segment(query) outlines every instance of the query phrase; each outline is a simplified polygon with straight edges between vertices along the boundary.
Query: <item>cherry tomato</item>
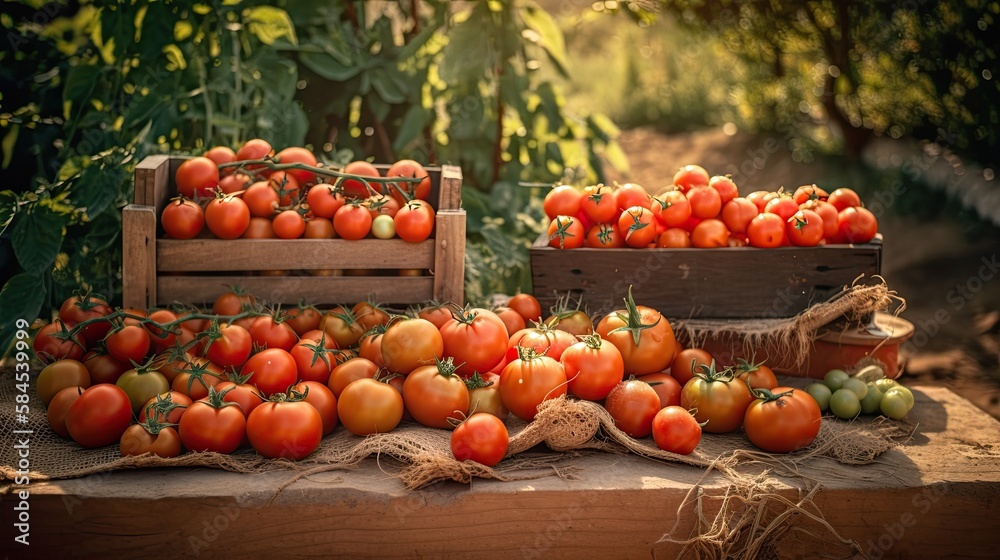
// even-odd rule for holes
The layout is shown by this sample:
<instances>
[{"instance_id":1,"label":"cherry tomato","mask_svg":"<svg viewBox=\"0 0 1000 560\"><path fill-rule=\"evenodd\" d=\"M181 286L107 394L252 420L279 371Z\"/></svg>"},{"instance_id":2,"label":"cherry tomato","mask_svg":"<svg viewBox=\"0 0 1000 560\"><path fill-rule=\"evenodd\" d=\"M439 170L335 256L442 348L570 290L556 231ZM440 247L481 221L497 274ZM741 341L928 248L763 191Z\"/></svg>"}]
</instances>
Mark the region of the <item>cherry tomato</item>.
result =
<instances>
[{"instance_id":1,"label":"cherry tomato","mask_svg":"<svg viewBox=\"0 0 1000 560\"><path fill-rule=\"evenodd\" d=\"M655 373L637 377L637 379L650 385L660 398L660 407L675 406L679 405L682 388L681 384L674 378L670 375L665 373Z\"/></svg>"},{"instance_id":2,"label":"cherry tomato","mask_svg":"<svg viewBox=\"0 0 1000 560\"><path fill-rule=\"evenodd\" d=\"M110 305L103 299L87 292L81 295L75 295L64 300L59 311L59 319L66 325L71 327L83 322L104 317L112 312ZM86 340L91 341L102 340L111 327L111 323L106 321L97 321L83 327L81 333Z\"/></svg>"},{"instance_id":3,"label":"cherry tomato","mask_svg":"<svg viewBox=\"0 0 1000 560\"><path fill-rule=\"evenodd\" d=\"M37 358L41 361L48 362L60 359L68 359L79 360L83 358L87 342L85 338L79 333L71 337L66 337L69 329L60 319L55 319L53 322L41 328L35 335L33 342L33 349Z\"/></svg>"},{"instance_id":4,"label":"cherry tomato","mask_svg":"<svg viewBox=\"0 0 1000 560\"><path fill-rule=\"evenodd\" d=\"M169 237L177 239L191 239L195 237L202 231L205 222L203 208L192 201L181 196L170 201L164 208L161 214L161 223L165 232Z\"/></svg>"},{"instance_id":5,"label":"cherry tomato","mask_svg":"<svg viewBox=\"0 0 1000 560\"><path fill-rule=\"evenodd\" d=\"M83 447L89 448L102 447L117 442L131 423L132 409L127 394L118 386L107 384L99 384L86 389L68 408L65 419L66 428L71 438Z\"/></svg>"},{"instance_id":6,"label":"cherry tomato","mask_svg":"<svg viewBox=\"0 0 1000 560\"><path fill-rule=\"evenodd\" d=\"M286 210L281 212L273 218L272 226L277 237L283 239L297 239L303 236L306 230L306 223L301 214L294 210Z\"/></svg>"},{"instance_id":7,"label":"cherry tomato","mask_svg":"<svg viewBox=\"0 0 1000 560\"><path fill-rule=\"evenodd\" d=\"M702 248L713 248L726 247L729 245L730 233L722 221L715 219L706 219L698 224L690 234L691 243L693 247Z\"/></svg>"},{"instance_id":8,"label":"cherry tomato","mask_svg":"<svg viewBox=\"0 0 1000 560\"><path fill-rule=\"evenodd\" d=\"M343 192L345 197L363 199L368 197L373 192L378 193L382 192L382 187L381 183L375 182L368 183L368 187L362 182L354 178L343 180L342 184ZM354 161L346 165L343 172L347 174L351 174L367 178L379 178L381 175L375 166L368 162L364 161Z\"/></svg>"},{"instance_id":9,"label":"cherry tomato","mask_svg":"<svg viewBox=\"0 0 1000 560\"><path fill-rule=\"evenodd\" d=\"M719 191L710 187L694 187L686 192L691 208L691 215L696 218L701 219L706 219L715 218L721 210L723 203Z\"/></svg>"},{"instance_id":10,"label":"cherry tomato","mask_svg":"<svg viewBox=\"0 0 1000 560\"><path fill-rule=\"evenodd\" d=\"M824 201L828 199L828 193L823 189L814 185L804 185L797 188L793 194L793 198L797 204L801 205L812 200Z\"/></svg>"},{"instance_id":11,"label":"cherry tomato","mask_svg":"<svg viewBox=\"0 0 1000 560\"><path fill-rule=\"evenodd\" d=\"M277 153L274 157L282 164L287 164L298 163L313 167L317 167L317 160L314 154L310 151L301 147L288 147ZM305 184L313 181L316 177L315 173L309 170L303 169L288 169L286 172L295 178L299 184Z\"/></svg>"},{"instance_id":12,"label":"cherry tomato","mask_svg":"<svg viewBox=\"0 0 1000 560\"><path fill-rule=\"evenodd\" d=\"M613 188L603 185L585 187L581 194L580 203L580 209L583 213L585 217L595 224L604 224L612 222L615 218L619 210L617 206L617 202L614 189Z\"/></svg>"},{"instance_id":13,"label":"cherry tomato","mask_svg":"<svg viewBox=\"0 0 1000 560\"><path fill-rule=\"evenodd\" d=\"M334 367L331 374L328 382L328 386L336 397L340 397L344 389L353 382L364 378L373 379L378 373L378 366L370 360L360 357L356 357L348 360Z\"/></svg>"},{"instance_id":14,"label":"cherry tomato","mask_svg":"<svg viewBox=\"0 0 1000 560\"><path fill-rule=\"evenodd\" d=\"M607 395L604 405L614 420L615 426L631 437L640 438L650 435L652 431L652 422L654 417L660 409L660 397L649 384L638 380L633 377L628 380L619 382Z\"/></svg>"},{"instance_id":15,"label":"cherry tomato","mask_svg":"<svg viewBox=\"0 0 1000 560\"><path fill-rule=\"evenodd\" d=\"M344 239L353 240L361 239L367 236L371 228L372 217L369 211L358 204L346 204L338 209L335 214L333 220L334 228L338 236Z\"/></svg>"},{"instance_id":16,"label":"cherry tomato","mask_svg":"<svg viewBox=\"0 0 1000 560\"><path fill-rule=\"evenodd\" d=\"M575 188L569 185L558 185L548 192L545 197L543 203L543 209L550 220L554 220L558 216L575 216L581 211L582 193Z\"/></svg>"},{"instance_id":17,"label":"cherry tomato","mask_svg":"<svg viewBox=\"0 0 1000 560\"><path fill-rule=\"evenodd\" d=\"M671 375L682 387L693 377L699 366L709 366L714 360L708 352L699 348L688 348L679 351L673 360L671 366Z\"/></svg>"},{"instance_id":18,"label":"cherry tomato","mask_svg":"<svg viewBox=\"0 0 1000 560\"><path fill-rule=\"evenodd\" d=\"M46 412L48 422L52 430L60 436L68 439L70 436L66 424L66 415L70 406L75 402L84 391L85 387L68 387L61 390L51 399L47 405Z\"/></svg>"},{"instance_id":19,"label":"cherry tomato","mask_svg":"<svg viewBox=\"0 0 1000 560\"><path fill-rule=\"evenodd\" d=\"M690 233L683 229L674 227L666 230L657 238L657 248L688 248L692 247Z\"/></svg>"},{"instance_id":20,"label":"cherry tomato","mask_svg":"<svg viewBox=\"0 0 1000 560\"><path fill-rule=\"evenodd\" d=\"M325 384L314 381L303 381L292 387L294 391L305 394L304 401L313 406L319 413L322 420L322 435L325 436L333 432L339 422L337 414L337 403L336 398L330 390Z\"/></svg>"},{"instance_id":21,"label":"cherry tomato","mask_svg":"<svg viewBox=\"0 0 1000 560\"><path fill-rule=\"evenodd\" d=\"M256 386L268 397L277 393L283 393L298 380L298 369L294 358L285 350L278 348L268 348L250 357L241 368L241 375L251 375L250 382Z\"/></svg>"},{"instance_id":22,"label":"cherry tomato","mask_svg":"<svg viewBox=\"0 0 1000 560\"><path fill-rule=\"evenodd\" d=\"M850 207L840 211L838 218L838 232L837 241L848 243L866 243L872 240L877 233L877 221L874 215L868 210L862 207Z\"/></svg>"},{"instance_id":23,"label":"cherry tomato","mask_svg":"<svg viewBox=\"0 0 1000 560\"><path fill-rule=\"evenodd\" d=\"M817 213L810 210L800 210L786 221L786 233L789 240L793 245L810 247L815 246L824 239L824 234L825 230L822 218Z\"/></svg>"},{"instance_id":24,"label":"cherry tomato","mask_svg":"<svg viewBox=\"0 0 1000 560\"><path fill-rule=\"evenodd\" d=\"M289 206L293 200L298 198L300 189L298 180L291 174L285 171L275 171L268 176L268 186L275 191L279 198L279 202L281 206Z\"/></svg>"},{"instance_id":25,"label":"cherry tomato","mask_svg":"<svg viewBox=\"0 0 1000 560\"><path fill-rule=\"evenodd\" d=\"M765 205L765 213L777 214L784 222L790 219L798 210L798 206L792 198L786 195L773 198Z\"/></svg>"},{"instance_id":26,"label":"cherry tomato","mask_svg":"<svg viewBox=\"0 0 1000 560\"><path fill-rule=\"evenodd\" d=\"M40 399L47 406L54 396L62 390L71 387L81 387L86 388L91 386L91 380L89 371L83 363L73 359L62 359L51 363L45 366L38 376L36 383L36 389Z\"/></svg>"},{"instance_id":27,"label":"cherry tomato","mask_svg":"<svg viewBox=\"0 0 1000 560\"><path fill-rule=\"evenodd\" d=\"M751 246L761 248L775 248L783 245L787 239L785 224L779 215L771 213L762 213L755 217L750 223L747 229L747 237Z\"/></svg>"},{"instance_id":28,"label":"cherry tomato","mask_svg":"<svg viewBox=\"0 0 1000 560\"><path fill-rule=\"evenodd\" d=\"M151 344L148 332L142 326L125 324L122 328L111 331L105 340L105 344L110 355L123 362L142 362L149 351Z\"/></svg>"},{"instance_id":29,"label":"cherry tomato","mask_svg":"<svg viewBox=\"0 0 1000 560\"><path fill-rule=\"evenodd\" d=\"M271 218L274 214L279 205L280 198L277 192L265 181L260 181L251 185L243 192L242 199L246 205L252 217Z\"/></svg>"},{"instance_id":30,"label":"cherry tomato","mask_svg":"<svg viewBox=\"0 0 1000 560\"><path fill-rule=\"evenodd\" d=\"M653 214L649 209L639 206L633 206L624 210L619 217L617 227L626 245L635 248L644 248L655 239L657 234L654 224Z\"/></svg>"},{"instance_id":31,"label":"cherry tomato","mask_svg":"<svg viewBox=\"0 0 1000 560\"><path fill-rule=\"evenodd\" d=\"M652 430L654 441L660 449L682 455L688 455L694 451L701 439L702 428L690 412L679 406L669 406L660 410L654 417L652 424Z\"/></svg>"},{"instance_id":32,"label":"cherry tomato","mask_svg":"<svg viewBox=\"0 0 1000 560\"><path fill-rule=\"evenodd\" d=\"M731 176L728 175L724 176L713 176L709 181L708 186L718 191L720 196L722 205L724 206L730 201L739 196L738 188Z\"/></svg>"},{"instance_id":33,"label":"cherry tomato","mask_svg":"<svg viewBox=\"0 0 1000 560\"><path fill-rule=\"evenodd\" d=\"M840 188L833 191L826 200L837 209L838 213L850 207L860 207L861 203L859 195L853 190L849 188Z\"/></svg>"},{"instance_id":34,"label":"cherry tomato","mask_svg":"<svg viewBox=\"0 0 1000 560\"><path fill-rule=\"evenodd\" d=\"M520 314L527 324L533 321L541 321L541 307L537 299L533 296L529 294L520 293L515 295L507 302L507 306L516 311Z\"/></svg>"},{"instance_id":35,"label":"cherry tomato","mask_svg":"<svg viewBox=\"0 0 1000 560\"><path fill-rule=\"evenodd\" d=\"M161 425L155 422L140 423L130 426L121 436L119 447L122 456L137 456L149 453L165 458L178 457L181 453L181 443L178 433L173 427Z\"/></svg>"},{"instance_id":36,"label":"cherry tomato","mask_svg":"<svg viewBox=\"0 0 1000 560\"><path fill-rule=\"evenodd\" d=\"M618 188L615 192L615 199L618 211L623 211L630 207L639 206L649 210L650 206L650 197L647 191L641 186L637 184L627 183Z\"/></svg>"},{"instance_id":37,"label":"cherry tomato","mask_svg":"<svg viewBox=\"0 0 1000 560\"><path fill-rule=\"evenodd\" d=\"M219 171L216 163L209 158L200 156L188 159L181 163L175 174L175 183L179 194L189 198L199 197L203 198L211 196L220 179Z\"/></svg>"},{"instance_id":38,"label":"cherry tomato","mask_svg":"<svg viewBox=\"0 0 1000 560\"><path fill-rule=\"evenodd\" d=\"M250 332L239 325L222 323L222 325L215 325L209 329L209 335L205 355L210 361L223 368L240 367L247 361L253 349L252 345L254 341Z\"/></svg>"},{"instance_id":39,"label":"cherry tomato","mask_svg":"<svg viewBox=\"0 0 1000 560\"><path fill-rule=\"evenodd\" d=\"M248 330L250 338L256 347L269 348L280 348L289 352L298 341L298 337L292 327L283 321L277 319L271 315L264 315L256 318L252 321ZM232 365L242 365L242 363Z\"/></svg>"},{"instance_id":40,"label":"cherry tomato","mask_svg":"<svg viewBox=\"0 0 1000 560\"><path fill-rule=\"evenodd\" d=\"M318 446L323 436L323 419L316 408L303 400L273 400L263 403L252 411L246 419L246 435L251 445L260 455L270 458L282 458L294 461L300 460L312 454Z\"/></svg>"},{"instance_id":41,"label":"cherry tomato","mask_svg":"<svg viewBox=\"0 0 1000 560\"><path fill-rule=\"evenodd\" d=\"M215 146L205 152L204 157L205 157L211 160L218 166L218 165L230 163L236 161L236 154L232 149L227 146ZM229 175L233 173L234 168L229 167L220 170L220 175Z\"/></svg>"},{"instance_id":42,"label":"cherry tomato","mask_svg":"<svg viewBox=\"0 0 1000 560\"><path fill-rule=\"evenodd\" d=\"M398 177L423 179L415 183L398 181L386 184L386 190L396 201L401 206L405 205L409 198L427 200L431 193L431 181L429 175L423 165L413 160L405 159L393 164L386 173L385 177Z\"/></svg>"},{"instance_id":43,"label":"cherry tomato","mask_svg":"<svg viewBox=\"0 0 1000 560\"><path fill-rule=\"evenodd\" d=\"M745 360L740 360L735 369L737 378L748 384L751 389L763 388L768 389L774 389L778 384L774 371L762 362L758 363L749 362Z\"/></svg>"},{"instance_id":44,"label":"cherry tomato","mask_svg":"<svg viewBox=\"0 0 1000 560\"><path fill-rule=\"evenodd\" d=\"M205 399L193 402L181 418L178 428L178 432L184 448L197 452L211 451L224 454L229 454L236 450L247 436L247 419L243 411L237 404L223 400L224 395L216 391L213 386Z\"/></svg>"},{"instance_id":45,"label":"cherry tomato","mask_svg":"<svg viewBox=\"0 0 1000 560\"><path fill-rule=\"evenodd\" d=\"M337 210L345 204L345 199L342 193L332 185L325 183L321 183L310 188L307 194L306 200L310 210L317 216L329 219L333 218Z\"/></svg>"},{"instance_id":46,"label":"cherry tomato","mask_svg":"<svg viewBox=\"0 0 1000 560\"><path fill-rule=\"evenodd\" d=\"M708 172L703 167L696 165L685 165L676 172L673 180L673 184L679 186L685 191L695 187L709 185L710 179Z\"/></svg>"},{"instance_id":47,"label":"cherry tomato","mask_svg":"<svg viewBox=\"0 0 1000 560\"><path fill-rule=\"evenodd\" d=\"M721 216L723 222L732 234L745 234L750 223L759 213L757 206L746 198L738 197L731 200L724 205L722 209Z\"/></svg>"},{"instance_id":48,"label":"cherry tomato","mask_svg":"<svg viewBox=\"0 0 1000 560\"><path fill-rule=\"evenodd\" d=\"M787 453L810 446L820 431L822 414L816 401L805 391L786 387L777 387L771 390L763 389L754 390L755 399L747 408L744 420L744 428L747 436L754 445L769 453Z\"/></svg>"},{"instance_id":49,"label":"cherry tomato","mask_svg":"<svg viewBox=\"0 0 1000 560\"><path fill-rule=\"evenodd\" d=\"M582 399L597 401L603 400L614 387L621 381L624 374L624 363L621 354L615 346L597 334L582 337L581 341L572 345L562 352L560 359L568 381L568 392Z\"/></svg>"},{"instance_id":50,"label":"cherry tomato","mask_svg":"<svg viewBox=\"0 0 1000 560\"><path fill-rule=\"evenodd\" d=\"M682 191L678 190L670 190L660 195L653 197L651 204L651 210L659 222L667 229L681 227L692 215L692 208L691 203Z\"/></svg>"},{"instance_id":51,"label":"cherry tomato","mask_svg":"<svg viewBox=\"0 0 1000 560\"><path fill-rule=\"evenodd\" d=\"M238 161L263 159L273 152L270 144L264 140L258 138L249 140L242 145L236 152L236 160ZM249 170L261 170L265 166L257 164L245 166Z\"/></svg>"},{"instance_id":52,"label":"cherry tomato","mask_svg":"<svg viewBox=\"0 0 1000 560\"><path fill-rule=\"evenodd\" d=\"M210 231L216 236L222 239L235 239L240 237L249 226L251 215L246 203L233 195L222 195L209 202L205 211L205 221Z\"/></svg>"}]
</instances>

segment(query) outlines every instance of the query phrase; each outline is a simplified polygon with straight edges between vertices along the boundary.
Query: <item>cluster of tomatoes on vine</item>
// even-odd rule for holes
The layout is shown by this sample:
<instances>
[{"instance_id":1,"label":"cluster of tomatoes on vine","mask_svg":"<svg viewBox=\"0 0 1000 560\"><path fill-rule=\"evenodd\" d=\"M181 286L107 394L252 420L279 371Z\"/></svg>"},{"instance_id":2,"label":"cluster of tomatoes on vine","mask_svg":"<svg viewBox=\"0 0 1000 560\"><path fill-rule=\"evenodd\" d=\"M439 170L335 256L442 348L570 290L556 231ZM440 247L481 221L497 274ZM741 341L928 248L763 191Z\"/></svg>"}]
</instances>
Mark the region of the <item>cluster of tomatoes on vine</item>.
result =
<instances>
[{"instance_id":1,"label":"cluster of tomatoes on vine","mask_svg":"<svg viewBox=\"0 0 1000 560\"><path fill-rule=\"evenodd\" d=\"M190 239L199 236L205 227L216 237L223 239L249 238L258 239L337 238L356 240L371 236L382 239L397 237L409 242L419 242L431 237L436 211L427 200L431 191L431 180L422 164L412 160L401 160L392 165L383 177L375 166L366 161L353 161L340 170L319 166L314 154L303 147L289 147L275 153L264 139L251 139L236 151L224 146L213 147L203 155L185 160L176 170L175 180L178 196L170 201L161 212L161 223L168 237L178 239Z\"/></svg>"},{"instance_id":2,"label":"cluster of tomatoes on vine","mask_svg":"<svg viewBox=\"0 0 1000 560\"><path fill-rule=\"evenodd\" d=\"M794 191L756 191L744 197L740 197L737 186L730 176L710 176L703 167L687 164L675 174L672 187L652 197L640 184L587 186L582 191L567 185L556 186L545 197L544 210L551 221L548 230L549 245L558 249L591 248L690 248L811 246L848 243L866 243L874 238L878 229L876 217L862 206L858 194L850 188L839 188L830 193L814 185L801 186Z\"/></svg>"}]
</instances>

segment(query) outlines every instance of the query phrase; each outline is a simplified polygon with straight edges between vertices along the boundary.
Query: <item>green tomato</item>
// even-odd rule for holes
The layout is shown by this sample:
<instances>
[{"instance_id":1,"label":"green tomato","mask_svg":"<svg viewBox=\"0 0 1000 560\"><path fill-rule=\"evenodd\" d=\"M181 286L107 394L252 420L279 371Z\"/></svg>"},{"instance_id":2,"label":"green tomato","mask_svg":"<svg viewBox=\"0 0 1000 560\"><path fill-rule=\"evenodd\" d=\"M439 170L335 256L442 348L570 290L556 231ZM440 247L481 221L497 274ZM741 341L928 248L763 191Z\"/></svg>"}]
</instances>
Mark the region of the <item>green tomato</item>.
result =
<instances>
[{"instance_id":1,"label":"green tomato","mask_svg":"<svg viewBox=\"0 0 1000 560\"><path fill-rule=\"evenodd\" d=\"M885 395L891 394L899 394L906 404L907 406L907 411L911 409L914 405L914 399L913 395L911 391L905 387L901 385L897 385L885 392Z\"/></svg>"},{"instance_id":2,"label":"green tomato","mask_svg":"<svg viewBox=\"0 0 1000 560\"><path fill-rule=\"evenodd\" d=\"M874 382L879 390L884 393L889 389L898 385L898 383L893 379L886 378L882 378Z\"/></svg>"},{"instance_id":3,"label":"green tomato","mask_svg":"<svg viewBox=\"0 0 1000 560\"><path fill-rule=\"evenodd\" d=\"M832 394L830 401L830 410L838 417L844 419L851 419L856 417L859 413L861 409L860 401L855 393L848 389L839 389Z\"/></svg>"},{"instance_id":4,"label":"green tomato","mask_svg":"<svg viewBox=\"0 0 1000 560\"><path fill-rule=\"evenodd\" d=\"M874 382L869 382L867 385L867 393L861 400L861 413L866 415L879 413L880 408L880 404L884 394L878 389Z\"/></svg>"},{"instance_id":5,"label":"green tomato","mask_svg":"<svg viewBox=\"0 0 1000 560\"><path fill-rule=\"evenodd\" d=\"M817 403L821 411L826 411L829 407L830 398L832 394L831 390L824 384L816 382L818 383L813 383L806 387L806 391Z\"/></svg>"},{"instance_id":6,"label":"green tomato","mask_svg":"<svg viewBox=\"0 0 1000 560\"><path fill-rule=\"evenodd\" d=\"M868 388L865 382L856 378L849 378L843 382L842 388L850 390L856 394L859 399L863 399L868 393Z\"/></svg>"},{"instance_id":7,"label":"green tomato","mask_svg":"<svg viewBox=\"0 0 1000 560\"><path fill-rule=\"evenodd\" d=\"M851 377L843 370L839 369L835 369L827 372L824 377L823 381L831 391L836 391L842 388L844 382Z\"/></svg>"},{"instance_id":8,"label":"green tomato","mask_svg":"<svg viewBox=\"0 0 1000 560\"><path fill-rule=\"evenodd\" d=\"M882 414L892 419L897 420L901 419L906 416L910 408L903 393L895 389L899 388L893 388L885 393L880 404L880 410Z\"/></svg>"},{"instance_id":9,"label":"green tomato","mask_svg":"<svg viewBox=\"0 0 1000 560\"><path fill-rule=\"evenodd\" d=\"M372 222L371 230L374 237L381 239L390 239L396 236L395 226L393 217L385 214L377 215Z\"/></svg>"}]
</instances>

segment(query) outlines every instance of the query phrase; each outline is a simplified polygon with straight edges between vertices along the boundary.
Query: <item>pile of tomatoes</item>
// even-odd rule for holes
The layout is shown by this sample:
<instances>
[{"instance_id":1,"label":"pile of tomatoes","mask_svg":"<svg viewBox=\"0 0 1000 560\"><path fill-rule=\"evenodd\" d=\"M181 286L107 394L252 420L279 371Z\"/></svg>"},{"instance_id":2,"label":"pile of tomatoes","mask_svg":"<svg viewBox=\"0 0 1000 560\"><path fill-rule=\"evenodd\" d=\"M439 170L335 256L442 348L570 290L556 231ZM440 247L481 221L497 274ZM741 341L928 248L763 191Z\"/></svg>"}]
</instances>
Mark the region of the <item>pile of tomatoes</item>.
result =
<instances>
[{"instance_id":1,"label":"pile of tomatoes","mask_svg":"<svg viewBox=\"0 0 1000 560\"><path fill-rule=\"evenodd\" d=\"M218 297L209 313L191 309L112 309L103 298L83 293L64 301L57 319L37 332L32 345L38 357L47 364L37 378L37 392L46 405L52 430L88 448L119 443L123 455L150 453L169 458L186 451L230 453L249 446L264 456L297 460L309 456L338 425L358 436L389 432L405 421L452 431L452 450L456 458L494 465L506 455L509 438L505 422L510 414L531 423L541 402L565 396L602 403L621 430L633 438L651 437L660 448L677 453L692 453L704 432L725 433L744 428L750 440L764 450L782 452L808 446L819 427L819 407L805 391L777 387L776 377L765 365L745 363L718 372L711 356L701 349L679 347L669 321L654 309L635 304L630 293L623 307L593 321L584 311L560 308L544 319L537 299L518 293L505 306L489 309L430 304L397 315L369 301L322 311L307 305L269 311L250 294L234 289Z\"/></svg>"},{"instance_id":2,"label":"pile of tomatoes","mask_svg":"<svg viewBox=\"0 0 1000 560\"><path fill-rule=\"evenodd\" d=\"M427 200L431 191L430 179L423 165L413 160L399 160L388 169L385 176L402 180L389 182L381 181L378 169L367 161L354 161L344 167L341 173L367 179L324 176L313 152L301 147L288 147L274 154L270 144L261 139L251 139L235 151L227 147L213 147L203 155L186 160L176 169L175 180L178 196L170 201L161 213L161 222L167 237L189 240L200 235L205 227L214 236L223 239L250 238L304 238L357 240L370 236L382 239L397 237L409 242L419 242L431 237L436 211Z\"/></svg>"},{"instance_id":3,"label":"pile of tomatoes","mask_svg":"<svg viewBox=\"0 0 1000 560\"><path fill-rule=\"evenodd\" d=\"M801 186L791 194L782 189L775 192L757 191L741 198L736 185L729 176L710 176L703 167L688 164L677 172L670 188L652 197L642 186L633 184L611 187L600 185L587 187L581 190L565 185L556 186L545 197L544 210L551 221L548 230L549 245L558 249L588 248L708 248L749 246L763 248L868 242L874 238L878 229L876 217L862 206L858 194L850 188L841 188L829 193L815 185Z\"/></svg>"}]
</instances>

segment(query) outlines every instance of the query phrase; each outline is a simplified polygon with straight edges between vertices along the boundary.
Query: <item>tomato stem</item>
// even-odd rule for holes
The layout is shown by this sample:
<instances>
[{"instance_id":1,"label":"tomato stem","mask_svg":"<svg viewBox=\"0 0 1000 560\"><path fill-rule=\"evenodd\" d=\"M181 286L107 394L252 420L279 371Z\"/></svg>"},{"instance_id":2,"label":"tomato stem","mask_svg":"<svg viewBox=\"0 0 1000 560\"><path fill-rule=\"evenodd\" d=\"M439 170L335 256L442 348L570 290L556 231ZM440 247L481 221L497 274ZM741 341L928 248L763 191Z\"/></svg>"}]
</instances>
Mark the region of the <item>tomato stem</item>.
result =
<instances>
[{"instance_id":1,"label":"tomato stem","mask_svg":"<svg viewBox=\"0 0 1000 560\"><path fill-rule=\"evenodd\" d=\"M627 315L617 311L618 318L625 324L609 332L611 333L628 331L631 333L635 346L639 346L642 331L656 326L662 319L662 315L658 315L657 319L654 323L646 324L642 323L642 318L632 294L632 284L628 289L627 298L624 299Z\"/></svg>"},{"instance_id":2,"label":"tomato stem","mask_svg":"<svg viewBox=\"0 0 1000 560\"><path fill-rule=\"evenodd\" d=\"M394 177L368 177L347 173L331 168L312 166L298 162L283 164L273 158L263 158L261 159L243 160L224 163L217 166L220 170L225 168L236 167L244 167L250 165L261 165L273 171L281 171L293 169L310 171L318 175L347 179L357 180L368 186L368 182L384 183L399 182L418 183L426 179L426 177L415 177L411 178L398 176Z\"/></svg>"}]
</instances>

